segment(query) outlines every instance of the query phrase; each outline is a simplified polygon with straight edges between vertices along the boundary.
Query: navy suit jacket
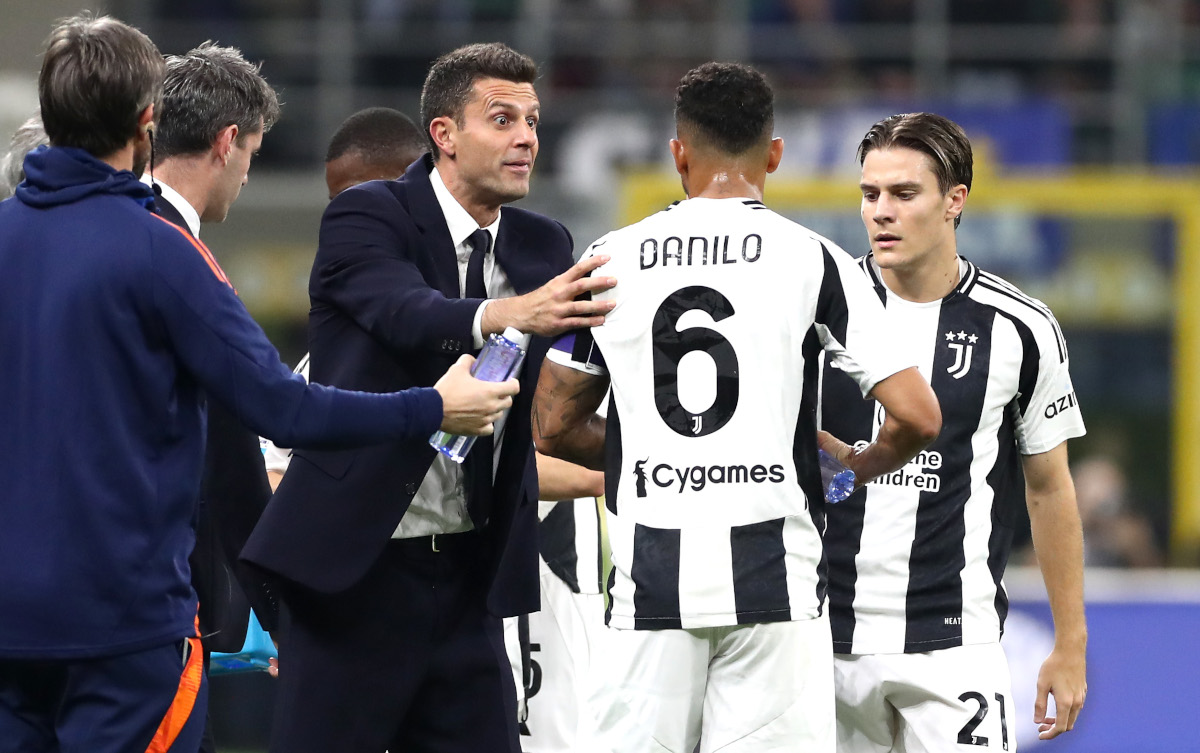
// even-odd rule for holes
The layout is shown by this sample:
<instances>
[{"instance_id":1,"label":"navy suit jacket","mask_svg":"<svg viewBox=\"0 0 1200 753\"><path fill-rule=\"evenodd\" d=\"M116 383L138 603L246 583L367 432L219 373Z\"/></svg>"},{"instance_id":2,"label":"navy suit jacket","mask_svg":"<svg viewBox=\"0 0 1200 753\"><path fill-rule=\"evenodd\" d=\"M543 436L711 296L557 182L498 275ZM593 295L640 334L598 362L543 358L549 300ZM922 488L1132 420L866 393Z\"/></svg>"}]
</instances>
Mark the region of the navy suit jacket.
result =
<instances>
[{"instance_id":1,"label":"navy suit jacket","mask_svg":"<svg viewBox=\"0 0 1200 753\"><path fill-rule=\"evenodd\" d=\"M456 252L429 178L434 163L427 154L395 181L373 181L347 190L331 201L322 220L319 248L310 279L310 376L313 382L378 393L432 385L461 354L473 352L472 323L481 299L460 299ZM436 455L424 439L342 451L294 451L290 468L242 553L245 561L319 592L336 593L355 584L383 552ZM520 377L521 389L508 418L492 491L490 518L481 532L489 564L486 580L488 610L498 617L534 611L539 607L536 531L537 482L530 426L531 399L549 339L533 338ZM517 294L529 293L572 266L572 238L559 222L518 208L504 207L493 252Z\"/></svg>"},{"instance_id":2,"label":"navy suit jacket","mask_svg":"<svg viewBox=\"0 0 1200 753\"><path fill-rule=\"evenodd\" d=\"M276 621L277 606L272 608L274 599L266 585L238 566L238 556L271 495L257 435L243 425L220 402L209 400L204 469L196 526L196 544L189 561L192 572L192 582L199 600L200 630L209 651L240 652L245 640L250 608L247 592L253 595L254 605L266 629L272 629ZM191 235L190 229L177 209L160 195L156 195L153 210Z\"/></svg>"}]
</instances>

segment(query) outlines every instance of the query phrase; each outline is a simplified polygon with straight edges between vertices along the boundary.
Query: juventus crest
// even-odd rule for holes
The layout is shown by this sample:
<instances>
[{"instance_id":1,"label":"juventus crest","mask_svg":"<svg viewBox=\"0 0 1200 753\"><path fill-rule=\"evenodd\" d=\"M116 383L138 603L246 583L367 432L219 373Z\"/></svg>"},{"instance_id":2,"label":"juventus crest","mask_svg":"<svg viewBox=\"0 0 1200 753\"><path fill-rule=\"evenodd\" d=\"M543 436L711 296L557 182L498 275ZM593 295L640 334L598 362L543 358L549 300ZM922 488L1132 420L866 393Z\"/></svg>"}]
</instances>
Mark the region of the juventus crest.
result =
<instances>
[{"instance_id":1,"label":"juventus crest","mask_svg":"<svg viewBox=\"0 0 1200 753\"><path fill-rule=\"evenodd\" d=\"M954 354L954 363L946 370L953 378L960 379L967 375L971 368L974 347L979 338L973 333L969 334L964 331L955 332L951 331L946 333L945 337Z\"/></svg>"}]
</instances>

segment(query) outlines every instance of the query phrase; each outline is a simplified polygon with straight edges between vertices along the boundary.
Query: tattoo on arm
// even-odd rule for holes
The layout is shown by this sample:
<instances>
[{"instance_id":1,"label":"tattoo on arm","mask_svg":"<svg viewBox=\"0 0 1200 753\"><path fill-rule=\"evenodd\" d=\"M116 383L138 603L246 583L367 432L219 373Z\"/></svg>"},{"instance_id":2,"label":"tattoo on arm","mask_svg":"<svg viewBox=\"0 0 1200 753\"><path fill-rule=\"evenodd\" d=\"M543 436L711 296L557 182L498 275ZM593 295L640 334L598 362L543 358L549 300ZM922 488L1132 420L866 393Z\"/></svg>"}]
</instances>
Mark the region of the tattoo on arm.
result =
<instances>
[{"instance_id":1,"label":"tattoo on arm","mask_svg":"<svg viewBox=\"0 0 1200 753\"><path fill-rule=\"evenodd\" d=\"M533 405L532 420L533 435L540 451L594 470L603 470L605 420L595 413L609 387L609 378L578 371L546 360L543 364Z\"/></svg>"}]
</instances>

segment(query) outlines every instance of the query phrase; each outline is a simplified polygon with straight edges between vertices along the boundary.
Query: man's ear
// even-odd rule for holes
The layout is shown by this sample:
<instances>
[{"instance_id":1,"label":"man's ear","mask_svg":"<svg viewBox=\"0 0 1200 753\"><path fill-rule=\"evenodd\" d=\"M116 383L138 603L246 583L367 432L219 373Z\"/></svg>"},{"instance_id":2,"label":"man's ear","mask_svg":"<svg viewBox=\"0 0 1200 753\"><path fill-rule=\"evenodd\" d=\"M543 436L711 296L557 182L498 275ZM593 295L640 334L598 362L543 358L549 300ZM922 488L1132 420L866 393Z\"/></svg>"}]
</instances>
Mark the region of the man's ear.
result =
<instances>
[{"instance_id":1,"label":"man's ear","mask_svg":"<svg viewBox=\"0 0 1200 753\"><path fill-rule=\"evenodd\" d=\"M228 164L235 141L239 133L237 124L231 124L219 130L213 144L213 156L224 165Z\"/></svg>"},{"instance_id":2,"label":"man's ear","mask_svg":"<svg viewBox=\"0 0 1200 753\"><path fill-rule=\"evenodd\" d=\"M774 137L771 141L768 152L768 160L766 170L768 174L773 173L776 171L781 161L784 149L784 140L780 137Z\"/></svg>"},{"instance_id":3,"label":"man's ear","mask_svg":"<svg viewBox=\"0 0 1200 753\"><path fill-rule=\"evenodd\" d=\"M946 220L952 220L960 216L963 211L968 193L967 187L963 184L959 184L952 188L947 195L949 201L946 212Z\"/></svg>"},{"instance_id":4,"label":"man's ear","mask_svg":"<svg viewBox=\"0 0 1200 753\"><path fill-rule=\"evenodd\" d=\"M154 105L150 104L139 115L138 120L139 140L143 133L151 137L155 126L154 119Z\"/></svg>"},{"instance_id":5,"label":"man's ear","mask_svg":"<svg viewBox=\"0 0 1200 753\"><path fill-rule=\"evenodd\" d=\"M440 116L432 120L429 127L429 133L438 153L453 159L456 154L456 139L458 131L458 126L454 119L448 116ZM435 157L440 155L435 153Z\"/></svg>"},{"instance_id":6,"label":"man's ear","mask_svg":"<svg viewBox=\"0 0 1200 753\"><path fill-rule=\"evenodd\" d=\"M669 146L677 172L682 176L686 176L688 169L688 155L686 146L680 139L670 139Z\"/></svg>"}]
</instances>

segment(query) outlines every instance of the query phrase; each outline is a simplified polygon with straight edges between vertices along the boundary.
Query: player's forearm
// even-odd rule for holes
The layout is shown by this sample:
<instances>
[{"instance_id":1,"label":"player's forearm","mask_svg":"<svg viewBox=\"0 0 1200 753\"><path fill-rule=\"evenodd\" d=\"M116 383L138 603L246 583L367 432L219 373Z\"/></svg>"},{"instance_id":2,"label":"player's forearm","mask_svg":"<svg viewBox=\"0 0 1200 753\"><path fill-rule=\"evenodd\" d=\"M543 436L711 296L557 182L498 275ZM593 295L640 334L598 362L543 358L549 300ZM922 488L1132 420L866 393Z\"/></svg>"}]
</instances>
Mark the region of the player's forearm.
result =
<instances>
[{"instance_id":1,"label":"player's forearm","mask_svg":"<svg viewBox=\"0 0 1200 753\"><path fill-rule=\"evenodd\" d=\"M875 441L859 451L853 453L845 464L855 472L857 488L885 474L896 470L904 465L936 438L938 432L902 423L888 416L885 420Z\"/></svg>"},{"instance_id":2,"label":"player's forearm","mask_svg":"<svg viewBox=\"0 0 1200 753\"><path fill-rule=\"evenodd\" d=\"M587 497L601 496L604 492L604 474L560 459L537 453L536 457L539 486L539 499L546 501L556 501Z\"/></svg>"},{"instance_id":3,"label":"player's forearm","mask_svg":"<svg viewBox=\"0 0 1200 753\"><path fill-rule=\"evenodd\" d=\"M1081 653L1086 649L1087 636L1083 597L1083 551L1081 523L1073 493L1043 494L1029 492L1027 500L1033 541L1039 565L1046 588L1055 628L1056 646Z\"/></svg>"},{"instance_id":4,"label":"player's forearm","mask_svg":"<svg viewBox=\"0 0 1200 753\"><path fill-rule=\"evenodd\" d=\"M883 406L885 418L874 442L860 450L846 452L846 458L834 455L856 473L856 489L884 474L897 470L936 439L941 430L942 420L939 403L928 383L914 366L891 375L874 386L869 394Z\"/></svg>"}]
</instances>

